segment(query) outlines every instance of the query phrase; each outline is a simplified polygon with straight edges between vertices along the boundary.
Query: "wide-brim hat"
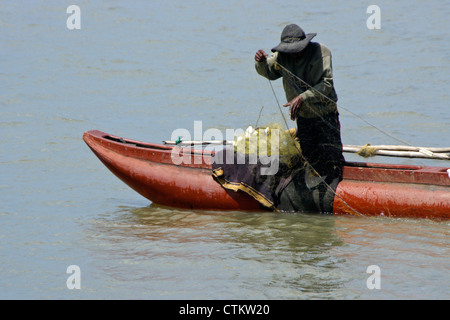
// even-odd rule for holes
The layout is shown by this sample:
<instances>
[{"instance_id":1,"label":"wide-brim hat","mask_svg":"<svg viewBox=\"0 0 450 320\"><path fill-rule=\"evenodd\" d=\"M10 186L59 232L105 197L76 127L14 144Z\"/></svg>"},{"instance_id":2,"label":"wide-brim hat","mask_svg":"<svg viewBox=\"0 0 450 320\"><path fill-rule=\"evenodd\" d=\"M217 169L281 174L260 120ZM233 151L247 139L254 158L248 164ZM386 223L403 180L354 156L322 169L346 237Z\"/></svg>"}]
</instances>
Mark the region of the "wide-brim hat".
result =
<instances>
[{"instance_id":1,"label":"wide-brim hat","mask_svg":"<svg viewBox=\"0 0 450 320\"><path fill-rule=\"evenodd\" d=\"M282 32L281 36L281 40L280 44L270 50L273 52L277 51L283 53L296 53L301 51L305 49L310 42L318 33L313 33L305 34L302 28L295 24L290 24L285 27Z\"/></svg>"}]
</instances>

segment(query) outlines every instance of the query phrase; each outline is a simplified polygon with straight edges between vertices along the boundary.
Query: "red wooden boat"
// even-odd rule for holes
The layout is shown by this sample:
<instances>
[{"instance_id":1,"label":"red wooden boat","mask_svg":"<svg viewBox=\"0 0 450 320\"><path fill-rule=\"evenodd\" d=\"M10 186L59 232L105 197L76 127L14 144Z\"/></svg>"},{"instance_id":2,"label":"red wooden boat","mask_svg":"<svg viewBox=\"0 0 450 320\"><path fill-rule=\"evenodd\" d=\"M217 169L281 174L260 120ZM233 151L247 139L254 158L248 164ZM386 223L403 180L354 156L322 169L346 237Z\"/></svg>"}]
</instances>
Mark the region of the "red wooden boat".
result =
<instances>
[{"instance_id":1,"label":"red wooden boat","mask_svg":"<svg viewBox=\"0 0 450 320\"><path fill-rule=\"evenodd\" d=\"M259 202L246 193L239 191L235 192L224 188L213 178L211 168L212 152L198 149L183 148L182 155L191 159L190 164L182 163L176 166L171 157L173 146L149 143L123 138L95 130L84 132L83 138L85 142L107 168L130 187L146 198L155 203L174 207L216 210L245 210L258 211L263 209ZM343 179L338 185L334 202L333 214L362 214L366 216L378 216L424 218L443 220L450 218L450 178L447 167L413 166L365 163L347 163L344 168Z\"/></svg>"}]
</instances>

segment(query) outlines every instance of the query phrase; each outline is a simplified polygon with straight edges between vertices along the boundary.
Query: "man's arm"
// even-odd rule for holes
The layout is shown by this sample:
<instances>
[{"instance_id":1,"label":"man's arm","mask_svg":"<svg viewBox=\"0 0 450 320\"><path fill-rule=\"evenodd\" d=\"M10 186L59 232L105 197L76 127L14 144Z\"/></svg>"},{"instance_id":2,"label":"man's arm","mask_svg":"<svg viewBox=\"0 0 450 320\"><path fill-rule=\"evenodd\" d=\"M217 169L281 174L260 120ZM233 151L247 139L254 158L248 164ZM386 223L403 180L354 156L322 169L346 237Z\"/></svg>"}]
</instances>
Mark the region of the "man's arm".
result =
<instances>
[{"instance_id":1,"label":"man's arm","mask_svg":"<svg viewBox=\"0 0 450 320\"><path fill-rule=\"evenodd\" d=\"M282 75L279 71L275 70L275 64L277 57L277 53L274 53L274 55L270 57L267 56L269 55L262 50L258 50L255 55L255 68L258 74L270 80L275 80L281 77Z\"/></svg>"}]
</instances>

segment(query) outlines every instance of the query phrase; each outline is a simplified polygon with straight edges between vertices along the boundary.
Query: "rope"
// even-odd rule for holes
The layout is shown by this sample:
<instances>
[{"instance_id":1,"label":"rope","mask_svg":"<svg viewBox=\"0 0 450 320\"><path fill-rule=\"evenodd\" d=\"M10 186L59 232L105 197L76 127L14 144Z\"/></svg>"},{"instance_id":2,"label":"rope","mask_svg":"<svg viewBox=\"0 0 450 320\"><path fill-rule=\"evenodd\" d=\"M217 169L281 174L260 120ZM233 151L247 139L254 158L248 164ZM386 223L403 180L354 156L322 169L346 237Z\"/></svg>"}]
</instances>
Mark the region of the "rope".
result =
<instances>
[{"instance_id":1,"label":"rope","mask_svg":"<svg viewBox=\"0 0 450 320\"><path fill-rule=\"evenodd\" d=\"M275 70L278 66L279 67L293 78L299 81L302 85L307 87L309 89L313 90L318 93L321 97L328 101L328 103L337 103L331 99L321 92L296 75L294 74L289 70L278 62L275 62ZM354 116L358 118L370 126L387 136L391 137L391 138L409 146L411 146L411 144L403 140L384 130L376 126L360 116L349 110L339 105L339 109L342 109L346 111ZM312 109L316 114L317 115L319 115L316 111Z\"/></svg>"},{"instance_id":2,"label":"rope","mask_svg":"<svg viewBox=\"0 0 450 320\"><path fill-rule=\"evenodd\" d=\"M256 122L255 127L258 127L258 125L262 112L264 108L264 106L262 106L260 110L258 118Z\"/></svg>"}]
</instances>

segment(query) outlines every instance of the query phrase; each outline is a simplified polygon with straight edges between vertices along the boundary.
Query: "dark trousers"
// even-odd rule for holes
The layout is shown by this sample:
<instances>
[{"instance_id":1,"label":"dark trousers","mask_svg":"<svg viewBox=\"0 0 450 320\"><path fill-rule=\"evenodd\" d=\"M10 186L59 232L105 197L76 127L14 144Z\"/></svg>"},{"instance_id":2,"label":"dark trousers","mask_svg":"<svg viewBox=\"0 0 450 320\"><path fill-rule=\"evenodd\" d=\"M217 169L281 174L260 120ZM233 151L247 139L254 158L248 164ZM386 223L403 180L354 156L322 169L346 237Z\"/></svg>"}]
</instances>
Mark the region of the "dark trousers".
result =
<instances>
[{"instance_id":1,"label":"dark trousers","mask_svg":"<svg viewBox=\"0 0 450 320\"><path fill-rule=\"evenodd\" d=\"M339 116L338 112L332 112L322 117L316 118L303 118L299 117L297 120L297 134L303 155L311 166L323 177L331 178L340 177L342 174L342 167L345 162L342 152L343 147L341 139Z\"/></svg>"}]
</instances>

